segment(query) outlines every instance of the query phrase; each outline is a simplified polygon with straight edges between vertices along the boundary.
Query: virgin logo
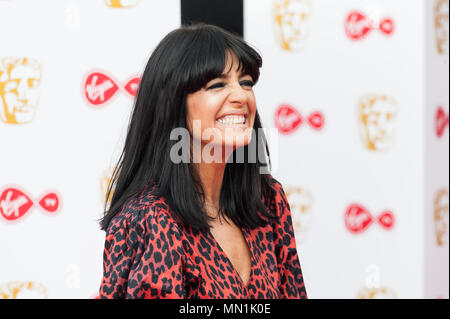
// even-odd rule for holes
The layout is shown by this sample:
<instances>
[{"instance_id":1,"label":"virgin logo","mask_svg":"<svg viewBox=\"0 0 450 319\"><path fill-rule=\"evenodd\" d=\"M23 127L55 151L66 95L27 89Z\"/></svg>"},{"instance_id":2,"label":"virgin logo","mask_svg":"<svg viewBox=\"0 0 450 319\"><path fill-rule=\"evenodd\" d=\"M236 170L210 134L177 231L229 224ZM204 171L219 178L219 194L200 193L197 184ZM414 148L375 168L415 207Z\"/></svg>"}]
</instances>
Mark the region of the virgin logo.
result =
<instances>
[{"instance_id":1,"label":"virgin logo","mask_svg":"<svg viewBox=\"0 0 450 319\"><path fill-rule=\"evenodd\" d=\"M83 83L83 93L89 103L95 106L98 106L110 100L116 93L119 89L123 90L133 97L136 96L137 91L139 86L140 78L138 77L133 77L122 87L114 80L109 76L101 72L95 71L97 72L91 72L85 79Z\"/></svg>"},{"instance_id":2,"label":"virgin logo","mask_svg":"<svg viewBox=\"0 0 450 319\"><path fill-rule=\"evenodd\" d=\"M0 214L7 220L11 221L16 220L20 218L26 214L33 206L39 206L47 212L50 213L56 213L58 210L60 202L59 198L57 194L53 192L48 193L45 195L36 203L28 196L23 192L16 188L5 188L0 194Z\"/></svg>"},{"instance_id":3,"label":"virgin logo","mask_svg":"<svg viewBox=\"0 0 450 319\"><path fill-rule=\"evenodd\" d=\"M291 133L299 127L304 121L303 117L295 108L290 105L285 104L279 106L275 113L275 124L279 131L284 134L288 134ZM319 130L323 128L324 124L324 115L320 111L316 111L307 116L306 121L313 129Z\"/></svg>"},{"instance_id":4,"label":"virgin logo","mask_svg":"<svg viewBox=\"0 0 450 319\"><path fill-rule=\"evenodd\" d=\"M438 138L442 137L446 129L449 125L449 116L441 106L439 106L436 111L435 116L435 131Z\"/></svg>"},{"instance_id":5,"label":"virgin logo","mask_svg":"<svg viewBox=\"0 0 450 319\"><path fill-rule=\"evenodd\" d=\"M394 23L392 19L387 17L382 19L377 25L373 20L364 14L358 11L351 11L347 16L345 22L345 31L348 37L353 40L357 40L361 39L367 35L370 31L374 29L378 29L386 35L391 35L394 30Z\"/></svg>"},{"instance_id":6,"label":"virgin logo","mask_svg":"<svg viewBox=\"0 0 450 319\"><path fill-rule=\"evenodd\" d=\"M352 233L357 234L362 232L366 230L373 222L374 218L370 212L366 208L359 204L351 204L347 209L345 215L345 225L348 230ZM395 220L392 211L383 211L376 219L379 225L388 230L393 228Z\"/></svg>"}]
</instances>

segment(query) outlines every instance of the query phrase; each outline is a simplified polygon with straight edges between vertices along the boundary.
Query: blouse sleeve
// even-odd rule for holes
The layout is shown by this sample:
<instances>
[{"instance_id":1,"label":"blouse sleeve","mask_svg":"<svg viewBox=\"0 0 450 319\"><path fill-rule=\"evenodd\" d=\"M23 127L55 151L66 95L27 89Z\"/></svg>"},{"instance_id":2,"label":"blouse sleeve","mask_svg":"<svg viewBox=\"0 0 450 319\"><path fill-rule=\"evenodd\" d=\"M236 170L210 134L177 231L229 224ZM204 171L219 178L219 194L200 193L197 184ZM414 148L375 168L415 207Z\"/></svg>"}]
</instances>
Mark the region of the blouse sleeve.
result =
<instances>
[{"instance_id":1,"label":"blouse sleeve","mask_svg":"<svg viewBox=\"0 0 450 319\"><path fill-rule=\"evenodd\" d=\"M159 208L154 206L134 208L128 207L126 212L122 212L112 221L107 230L105 242L103 261L103 276L99 293L99 298L182 298L186 295L182 283L182 261L183 255L180 234L174 223L169 221L167 214L161 213Z\"/></svg>"},{"instance_id":2,"label":"blouse sleeve","mask_svg":"<svg viewBox=\"0 0 450 319\"><path fill-rule=\"evenodd\" d=\"M281 185L278 181L275 180L276 198L275 202L278 219L274 226L274 238L276 255L280 282L279 286L280 294L280 298L297 298L306 299L307 295L303 279L302 271L297 252L290 207L283 189Z\"/></svg>"}]
</instances>

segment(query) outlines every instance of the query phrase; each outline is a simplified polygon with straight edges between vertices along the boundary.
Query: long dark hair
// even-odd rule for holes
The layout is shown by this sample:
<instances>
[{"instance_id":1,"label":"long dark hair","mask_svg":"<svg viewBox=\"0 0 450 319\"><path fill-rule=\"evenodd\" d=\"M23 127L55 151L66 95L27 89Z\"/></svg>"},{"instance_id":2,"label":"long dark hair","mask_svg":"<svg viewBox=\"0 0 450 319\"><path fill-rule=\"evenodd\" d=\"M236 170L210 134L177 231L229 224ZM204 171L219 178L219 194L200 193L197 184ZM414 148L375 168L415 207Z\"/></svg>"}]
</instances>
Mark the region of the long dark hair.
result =
<instances>
[{"instance_id":1,"label":"long dark hair","mask_svg":"<svg viewBox=\"0 0 450 319\"><path fill-rule=\"evenodd\" d=\"M255 84L258 80L263 58L239 37L213 25L196 24L181 27L171 32L163 38L150 57L142 76L129 125L123 151L115 168L106 195L104 215L100 222L101 229L106 230L112 218L121 210L124 203L130 198L140 193L150 183L155 183L157 195L165 198L171 210L179 221L197 230L209 230L209 218L204 208L205 196L197 173L190 163L173 163L169 157L171 147L178 142L169 139L172 128L187 128L186 115L187 115L186 96L202 88L206 83L222 74L226 61L226 53L232 51L237 55L243 73L250 75ZM274 195L271 176L267 174L261 174L260 169L268 163L257 158L255 163L226 163L219 202L219 216L225 216L241 227L253 228L267 224L274 216L266 209L262 200ZM244 147L245 158L248 158L250 144L256 142L256 154L260 154L262 148L270 166L269 150L262 128L260 117L256 110L253 135L249 145Z\"/></svg>"}]
</instances>

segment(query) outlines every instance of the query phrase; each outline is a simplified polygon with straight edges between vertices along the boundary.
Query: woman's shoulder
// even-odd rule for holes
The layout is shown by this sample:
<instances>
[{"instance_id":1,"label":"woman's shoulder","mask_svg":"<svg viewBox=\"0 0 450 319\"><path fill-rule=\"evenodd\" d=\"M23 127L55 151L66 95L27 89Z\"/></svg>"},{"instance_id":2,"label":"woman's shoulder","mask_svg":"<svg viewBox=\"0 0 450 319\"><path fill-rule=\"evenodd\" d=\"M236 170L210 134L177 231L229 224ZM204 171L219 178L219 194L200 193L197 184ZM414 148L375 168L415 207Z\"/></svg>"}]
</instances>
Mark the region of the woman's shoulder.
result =
<instances>
[{"instance_id":1,"label":"woman's shoulder","mask_svg":"<svg viewBox=\"0 0 450 319\"><path fill-rule=\"evenodd\" d=\"M271 183L272 188L277 192L283 191L283 188L281 183L270 174L269 173L268 178Z\"/></svg>"},{"instance_id":2,"label":"woman's shoulder","mask_svg":"<svg viewBox=\"0 0 450 319\"><path fill-rule=\"evenodd\" d=\"M268 196L268 198L264 198L264 203L271 213L276 215L278 219L283 218L286 214L290 215L290 207L285 193L282 185L279 181L269 174L267 179L271 190L271 196Z\"/></svg>"},{"instance_id":3,"label":"woman's shoulder","mask_svg":"<svg viewBox=\"0 0 450 319\"><path fill-rule=\"evenodd\" d=\"M121 229L135 230L140 234L152 229L154 226L156 221L163 220L167 223L175 222L169 212L169 207L164 197L160 196L157 191L156 184L150 183L145 186L143 190L126 200L122 206L121 210L113 217L106 231L107 233L114 233Z\"/></svg>"},{"instance_id":4,"label":"woman's shoulder","mask_svg":"<svg viewBox=\"0 0 450 319\"><path fill-rule=\"evenodd\" d=\"M267 177L267 179L268 183L271 190L271 194L270 199L274 200L275 202L284 201L286 200L286 197L282 184L270 174Z\"/></svg>"}]
</instances>

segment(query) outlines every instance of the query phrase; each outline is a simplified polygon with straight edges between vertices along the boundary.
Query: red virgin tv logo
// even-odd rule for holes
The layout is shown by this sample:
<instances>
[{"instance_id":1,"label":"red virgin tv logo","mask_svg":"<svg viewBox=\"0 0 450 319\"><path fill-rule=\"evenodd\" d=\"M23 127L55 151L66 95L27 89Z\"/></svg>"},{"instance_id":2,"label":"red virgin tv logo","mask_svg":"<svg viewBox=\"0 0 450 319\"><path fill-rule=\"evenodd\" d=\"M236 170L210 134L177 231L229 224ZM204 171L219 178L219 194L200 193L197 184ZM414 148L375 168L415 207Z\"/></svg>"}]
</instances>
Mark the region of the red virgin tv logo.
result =
<instances>
[{"instance_id":1,"label":"red virgin tv logo","mask_svg":"<svg viewBox=\"0 0 450 319\"><path fill-rule=\"evenodd\" d=\"M446 130L449 125L449 115L444 109L442 106L438 106L435 113L435 132L437 137L440 138L443 136Z\"/></svg>"},{"instance_id":2,"label":"red virgin tv logo","mask_svg":"<svg viewBox=\"0 0 450 319\"><path fill-rule=\"evenodd\" d=\"M288 104L281 104L277 109L275 113L274 118L275 125L278 129L280 133L285 134L289 134L293 132L297 129L303 124L306 124L310 127L315 130L320 130L324 127L325 121L323 113L320 111L314 111L307 115L303 115L294 107Z\"/></svg>"},{"instance_id":3,"label":"red virgin tv logo","mask_svg":"<svg viewBox=\"0 0 450 319\"><path fill-rule=\"evenodd\" d=\"M394 22L392 18L386 17L379 19L379 21L375 21L376 18L373 18L359 11L354 10L349 13L346 17L344 25L345 31L348 37L353 40L360 40L367 36L372 30L376 29L380 31L383 35L389 36L393 34L394 30Z\"/></svg>"},{"instance_id":4,"label":"red virgin tv logo","mask_svg":"<svg viewBox=\"0 0 450 319\"><path fill-rule=\"evenodd\" d=\"M358 234L364 232L375 220L383 229L389 230L393 228L395 223L394 215L391 211L387 210L382 212L375 218L363 205L356 203L351 203L347 208L344 218L346 228L353 234Z\"/></svg>"},{"instance_id":5,"label":"red virgin tv logo","mask_svg":"<svg viewBox=\"0 0 450 319\"><path fill-rule=\"evenodd\" d=\"M50 214L56 214L60 209L61 203L60 196L54 191L46 193L37 200L32 199L26 192L16 187L5 187L0 192L0 214L6 221L14 221L20 219L30 211L34 207L38 207Z\"/></svg>"},{"instance_id":6,"label":"red virgin tv logo","mask_svg":"<svg viewBox=\"0 0 450 319\"><path fill-rule=\"evenodd\" d=\"M118 94L118 91L124 91L128 95L132 97L136 96L140 81L140 77L136 76L133 76L122 85L121 85L119 81L115 79L110 75L103 71L96 70L88 73L83 80L82 91L83 96L90 105L95 107L102 106Z\"/></svg>"}]
</instances>

